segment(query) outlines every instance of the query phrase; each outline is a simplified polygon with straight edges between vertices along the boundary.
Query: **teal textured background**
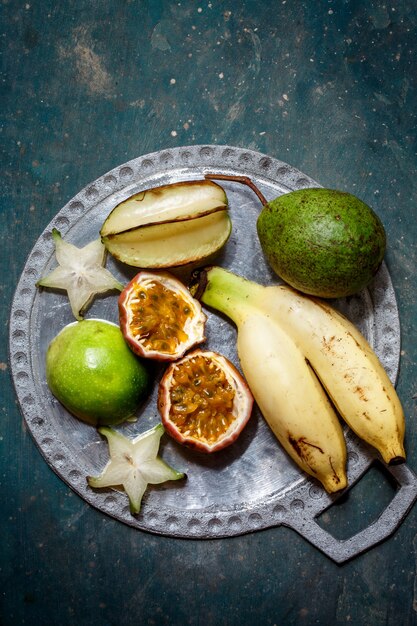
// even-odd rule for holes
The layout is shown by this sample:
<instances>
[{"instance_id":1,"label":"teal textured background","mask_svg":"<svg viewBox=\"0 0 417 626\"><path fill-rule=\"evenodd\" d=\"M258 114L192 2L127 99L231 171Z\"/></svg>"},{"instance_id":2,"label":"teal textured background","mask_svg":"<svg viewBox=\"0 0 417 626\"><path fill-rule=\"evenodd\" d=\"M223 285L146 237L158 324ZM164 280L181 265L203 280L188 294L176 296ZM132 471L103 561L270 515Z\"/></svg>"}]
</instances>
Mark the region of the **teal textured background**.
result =
<instances>
[{"instance_id":1,"label":"teal textured background","mask_svg":"<svg viewBox=\"0 0 417 626\"><path fill-rule=\"evenodd\" d=\"M278 528L226 540L194 541L157 537L128 528L92 509L55 476L38 452L17 407L7 359L8 320L12 296L26 258L40 233L60 208L84 186L117 165L142 154L176 146L194 144L227 144L257 150L290 163L324 185L355 193L378 212L387 230L388 244L386 259L397 295L402 331L402 351L398 391L406 411L408 464L417 471L416 380L416 253L417 153L416 147L417 2L303 1L208 1L70 0L61 3L3 0L1 8L2 84L2 170L0 312L1 347L0 366L1 387L0 460L1 529L0 616L1 624L72 625L186 624L212 626L261 623L266 625L317 624L413 625L417 620L417 516L415 507L392 538L345 565L339 567L290 530ZM345 501L324 517L323 523L340 537L358 530L374 518L388 501L392 490L378 471L371 471Z\"/></svg>"}]
</instances>

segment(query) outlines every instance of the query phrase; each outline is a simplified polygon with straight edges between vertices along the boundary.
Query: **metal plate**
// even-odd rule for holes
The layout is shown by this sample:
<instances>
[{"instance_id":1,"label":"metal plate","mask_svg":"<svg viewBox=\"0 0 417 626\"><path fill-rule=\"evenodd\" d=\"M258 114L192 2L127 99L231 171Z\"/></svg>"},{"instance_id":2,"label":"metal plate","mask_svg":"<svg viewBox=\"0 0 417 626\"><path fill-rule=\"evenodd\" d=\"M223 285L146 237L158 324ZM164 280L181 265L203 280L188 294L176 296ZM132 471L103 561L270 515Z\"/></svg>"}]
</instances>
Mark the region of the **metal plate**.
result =
<instances>
[{"instance_id":1,"label":"metal plate","mask_svg":"<svg viewBox=\"0 0 417 626\"><path fill-rule=\"evenodd\" d=\"M38 239L27 261L15 293L10 322L10 361L17 394L25 420L43 456L55 472L76 492L94 507L131 526L163 535L200 538L231 536L280 524L291 525L307 536L300 526L300 520L312 519L335 500L325 493L319 484L302 473L283 452L258 411L254 412L249 424L233 446L210 457L181 447L165 436L161 454L173 466L187 473L188 481L149 488L144 497L140 516L130 515L126 494L115 490L95 491L87 487L86 476L98 474L109 459L107 445L94 428L77 421L51 396L45 381L45 354L49 342L65 325L73 320L66 294L36 289L35 283L56 265L51 232L55 226L69 242L82 246L97 237L104 219L116 204L137 191L177 181L201 178L206 171L251 176L268 200L291 190L318 185L312 179L286 164L263 154L234 147L206 145L178 148L142 156L116 168L86 187L59 212ZM387 269L384 264L370 287L358 295L335 303L365 334L394 382L398 372L400 341L399 319L393 288ZM234 232L217 262L237 273L264 284L278 282L265 263L257 238L255 225L261 204L250 190L235 183L222 183L228 195ZM236 331L232 324L212 313L208 313L206 346L224 354L238 366L235 344ZM374 455L347 430L349 455L348 476L352 485L373 462ZM152 394L135 423L122 425L119 430L130 437L146 430L159 421L156 405L157 382ZM87 313L86 318L100 318L117 322L117 299L116 295L96 299ZM127 282L136 271L108 258L107 267L123 282Z\"/></svg>"}]
</instances>

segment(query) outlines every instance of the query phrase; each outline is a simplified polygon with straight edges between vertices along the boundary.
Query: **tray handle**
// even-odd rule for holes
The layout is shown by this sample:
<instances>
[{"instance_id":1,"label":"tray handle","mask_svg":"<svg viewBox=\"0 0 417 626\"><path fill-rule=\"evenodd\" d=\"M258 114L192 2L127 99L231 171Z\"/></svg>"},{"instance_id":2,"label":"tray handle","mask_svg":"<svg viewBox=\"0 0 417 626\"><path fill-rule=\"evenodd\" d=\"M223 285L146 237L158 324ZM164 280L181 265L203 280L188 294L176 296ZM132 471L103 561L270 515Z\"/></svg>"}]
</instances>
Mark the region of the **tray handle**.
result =
<instances>
[{"instance_id":1,"label":"tray handle","mask_svg":"<svg viewBox=\"0 0 417 626\"><path fill-rule=\"evenodd\" d=\"M395 466L385 466L397 482L399 487L393 498L383 512L373 523L349 538L341 540L336 538L318 524L316 520L318 516L310 517L306 514L294 517L287 525L292 528L337 563L343 563L367 550L390 536L400 524L412 506L417 497L417 477L405 464Z\"/></svg>"}]
</instances>

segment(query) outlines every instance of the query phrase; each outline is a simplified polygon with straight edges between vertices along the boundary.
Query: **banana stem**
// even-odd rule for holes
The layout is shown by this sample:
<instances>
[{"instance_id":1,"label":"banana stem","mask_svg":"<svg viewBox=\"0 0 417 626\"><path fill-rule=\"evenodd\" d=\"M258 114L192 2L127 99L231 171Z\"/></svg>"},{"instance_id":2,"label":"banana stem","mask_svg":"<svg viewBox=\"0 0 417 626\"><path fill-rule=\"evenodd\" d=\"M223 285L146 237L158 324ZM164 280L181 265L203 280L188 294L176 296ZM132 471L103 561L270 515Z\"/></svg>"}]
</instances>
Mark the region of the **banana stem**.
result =
<instances>
[{"instance_id":1,"label":"banana stem","mask_svg":"<svg viewBox=\"0 0 417 626\"><path fill-rule=\"evenodd\" d=\"M205 178L209 180L223 180L227 181L236 182L243 184L247 186L255 193L264 207L267 203L266 198L255 184L249 177L245 176L223 174L211 173L206 173Z\"/></svg>"},{"instance_id":2,"label":"banana stem","mask_svg":"<svg viewBox=\"0 0 417 626\"><path fill-rule=\"evenodd\" d=\"M197 271L194 275L190 289L193 296L207 305L223 313L229 317L237 324L244 319L246 312L256 305L257 296L260 295L264 287L216 266Z\"/></svg>"}]
</instances>

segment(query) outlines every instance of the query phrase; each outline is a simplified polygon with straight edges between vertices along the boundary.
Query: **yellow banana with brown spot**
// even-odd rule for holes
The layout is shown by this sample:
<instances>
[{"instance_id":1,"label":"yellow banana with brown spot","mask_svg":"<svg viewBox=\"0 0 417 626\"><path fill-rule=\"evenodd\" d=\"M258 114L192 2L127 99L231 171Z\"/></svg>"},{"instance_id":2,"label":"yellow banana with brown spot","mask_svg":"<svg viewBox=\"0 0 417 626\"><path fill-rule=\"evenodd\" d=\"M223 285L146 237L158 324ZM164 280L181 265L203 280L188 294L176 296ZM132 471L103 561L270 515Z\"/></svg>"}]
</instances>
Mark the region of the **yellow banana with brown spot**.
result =
<instances>
[{"instance_id":1,"label":"yellow banana with brown spot","mask_svg":"<svg viewBox=\"0 0 417 626\"><path fill-rule=\"evenodd\" d=\"M261 307L268 309L296 342L310 363L340 414L346 422L358 436L377 449L386 463L398 462L405 459L404 441L405 423L403 410L397 394L385 370L369 344L360 332L347 318L323 301L303 295L287 287L279 286L265 288Z\"/></svg>"},{"instance_id":2,"label":"yellow banana with brown spot","mask_svg":"<svg viewBox=\"0 0 417 626\"><path fill-rule=\"evenodd\" d=\"M240 363L247 382L266 421L286 451L303 470L319 480L328 492L335 492L346 487L346 448L340 423L335 412L317 378L293 340L273 319L254 309L242 318L236 317L238 332L237 346Z\"/></svg>"}]
</instances>

